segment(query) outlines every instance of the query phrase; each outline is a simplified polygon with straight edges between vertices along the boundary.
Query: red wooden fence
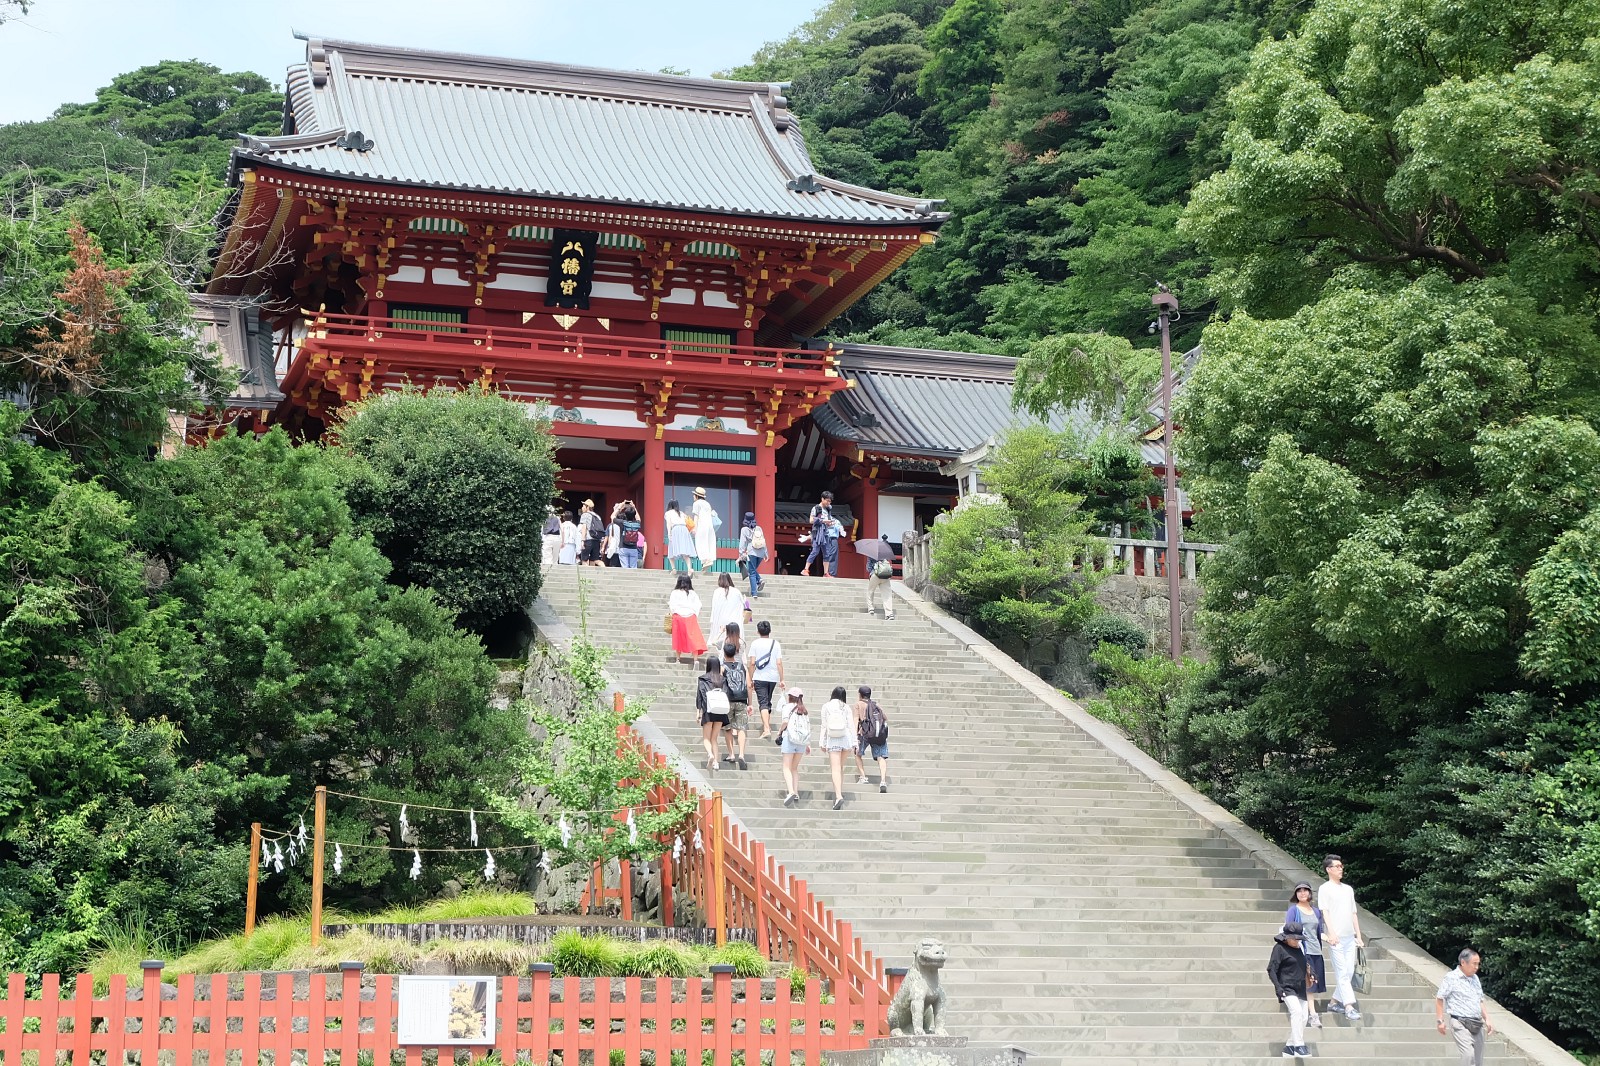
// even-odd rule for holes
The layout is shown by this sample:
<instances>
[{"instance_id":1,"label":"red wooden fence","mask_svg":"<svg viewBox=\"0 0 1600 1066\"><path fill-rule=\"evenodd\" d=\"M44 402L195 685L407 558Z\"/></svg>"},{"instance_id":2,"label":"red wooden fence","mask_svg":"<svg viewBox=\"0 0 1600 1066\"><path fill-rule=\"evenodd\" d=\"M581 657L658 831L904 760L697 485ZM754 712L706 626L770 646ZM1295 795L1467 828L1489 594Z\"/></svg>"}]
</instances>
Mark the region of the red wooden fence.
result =
<instances>
[{"instance_id":1,"label":"red wooden fence","mask_svg":"<svg viewBox=\"0 0 1600 1066\"><path fill-rule=\"evenodd\" d=\"M731 1066L819 1066L823 1051L863 1047L887 1006L871 989L863 1001L824 996L819 981L809 981L801 993L784 980L735 979L730 972L716 972L710 980L554 978L543 964L528 978L499 978L494 1042L464 1048L398 1044L396 979L386 974L367 978L352 964L341 974L310 974L303 998L296 998L296 978L287 974L179 976L175 998L163 998L159 964L145 970L141 998L130 1000L127 978L112 977L108 995L96 998L87 974L66 991L57 975L44 975L37 997L27 997L22 975L11 975L3 1003L0 1066L150 1066L328 1066L357 1066L359 1056L370 1055L371 1066L422 1066L425 1054L447 1064L459 1053L476 1061L496 1052L504 1064L607 1066L615 1052L625 1066Z\"/></svg>"},{"instance_id":2,"label":"red wooden fence","mask_svg":"<svg viewBox=\"0 0 1600 1066\"><path fill-rule=\"evenodd\" d=\"M663 858L663 910L670 908L674 897L689 896L709 925L718 920L717 899L709 887L718 882L714 872L714 834L722 834L723 850L721 917L730 927L754 929L756 946L768 957L826 977L841 996L859 1004L870 998L887 1003L899 981L889 976L882 960L864 948L848 922L838 919L829 907L766 852L765 846L725 817L714 819L712 799L701 794L696 819L703 842L698 854L688 850L676 864L668 851ZM675 776L662 799L694 791L681 777ZM635 742L657 766L666 766L666 759L635 736ZM886 1020L879 1018L870 1036L888 1035Z\"/></svg>"}]
</instances>

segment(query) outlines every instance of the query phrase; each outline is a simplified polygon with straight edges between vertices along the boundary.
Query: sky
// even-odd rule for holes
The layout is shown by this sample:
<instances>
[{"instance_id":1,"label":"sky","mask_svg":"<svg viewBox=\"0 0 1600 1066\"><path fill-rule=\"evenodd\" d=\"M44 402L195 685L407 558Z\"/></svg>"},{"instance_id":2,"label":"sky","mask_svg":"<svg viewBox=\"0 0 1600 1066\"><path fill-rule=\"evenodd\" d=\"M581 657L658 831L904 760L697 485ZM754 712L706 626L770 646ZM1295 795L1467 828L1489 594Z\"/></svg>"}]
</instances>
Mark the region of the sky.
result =
<instances>
[{"instance_id":1,"label":"sky","mask_svg":"<svg viewBox=\"0 0 1600 1066\"><path fill-rule=\"evenodd\" d=\"M167 59L199 59L229 71L254 71L281 85L286 66L304 59L304 46L292 33L402 46L651 71L671 66L701 76L745 62L762 44L785 37L809 17L821 0L583 0L33 0L28 14L0 26L0 123L47 118L61 103L90 101L115 75Z\"/></svg>"}]
</instances>

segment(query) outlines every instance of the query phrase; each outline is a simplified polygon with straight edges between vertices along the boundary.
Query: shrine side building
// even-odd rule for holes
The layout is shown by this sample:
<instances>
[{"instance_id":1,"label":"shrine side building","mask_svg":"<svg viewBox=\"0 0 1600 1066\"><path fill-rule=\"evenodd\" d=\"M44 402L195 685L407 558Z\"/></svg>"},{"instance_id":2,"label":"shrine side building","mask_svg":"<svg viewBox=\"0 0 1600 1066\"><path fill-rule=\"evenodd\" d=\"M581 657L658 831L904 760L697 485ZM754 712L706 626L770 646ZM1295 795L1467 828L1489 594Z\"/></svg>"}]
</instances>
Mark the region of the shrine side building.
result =
<instances>
[{"instance_id":1,"label":"shrine side building","mask_svg":"<svg viewBox=\"0 0 1600 1066\"><path fill-rule=\"evenodd\" d=\"M732 569L738 516L753 510L777 542L780 562L793 560L815 495L832 488L855 536L900 535L955 501L956 485L939 467L1011 423L1012 361L991 356L832 344L816 339L826 326L934 237L946 217L933 202L849 185L816 173L781 86L606 70L309 38L304 61L287 71L283 135L246 139L233 155L224 239L198 316L245 383L209 428L282 426L316 437L339 406L387 388L485 386L550 414L569 499L637 500L652 544L660 544L667 501L688 504L699 485L726 520L721 566Z\"/></svg>"}]
</instances>

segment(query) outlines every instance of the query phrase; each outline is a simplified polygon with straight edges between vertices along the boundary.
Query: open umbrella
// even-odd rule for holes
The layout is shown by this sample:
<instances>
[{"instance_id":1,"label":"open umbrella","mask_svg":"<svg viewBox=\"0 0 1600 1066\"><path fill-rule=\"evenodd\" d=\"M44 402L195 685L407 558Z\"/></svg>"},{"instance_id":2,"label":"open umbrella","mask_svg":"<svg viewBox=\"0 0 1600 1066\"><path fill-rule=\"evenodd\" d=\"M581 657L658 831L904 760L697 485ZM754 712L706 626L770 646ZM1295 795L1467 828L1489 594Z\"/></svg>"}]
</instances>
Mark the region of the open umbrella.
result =
<instances>
[{"instance_id":1,"label":"open umbrella","mask_svg":"<svg viewBox=\"0 0 1600 1066\"><path fill-rule=\"evenodd\" d=\"M894 559L895 553L893 546L885 539L863 539L853 542L856 552L874 561L886 561L892 563Z\"/></svg>"}]
</instances>

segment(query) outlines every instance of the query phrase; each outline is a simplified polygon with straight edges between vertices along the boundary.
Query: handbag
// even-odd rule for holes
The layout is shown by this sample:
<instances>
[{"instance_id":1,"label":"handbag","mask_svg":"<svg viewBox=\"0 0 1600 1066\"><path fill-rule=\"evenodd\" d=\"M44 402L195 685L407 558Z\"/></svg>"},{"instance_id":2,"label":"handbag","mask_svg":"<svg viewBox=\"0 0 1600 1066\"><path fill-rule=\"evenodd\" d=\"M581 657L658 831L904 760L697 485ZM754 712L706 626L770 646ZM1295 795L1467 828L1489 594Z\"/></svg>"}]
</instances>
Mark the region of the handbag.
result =
<instances>
[{"instance_id":1,"label":"handbag","mask_svg":"<svg viewBox=\"0 0 1600 1066\"><path fill-rule=\"evenodd\" d=\"M664 634L671 634L673 629L672 614L669 610L663 617L662 628Z\"/></svg>"},{"instance_id":2,"label":"handbag","mask_svg":"<svg viewBox=\"0 0 1600 1066\"><path fill-rule=\"evenodd\" d=\"M1366 995L1370 993L1372 988L1372 980L1369 965L1364 947L1358 946L1356 952L1356 957L1351 982L1352 988L1359 994Z\"/></svg>"}]
</instances>

